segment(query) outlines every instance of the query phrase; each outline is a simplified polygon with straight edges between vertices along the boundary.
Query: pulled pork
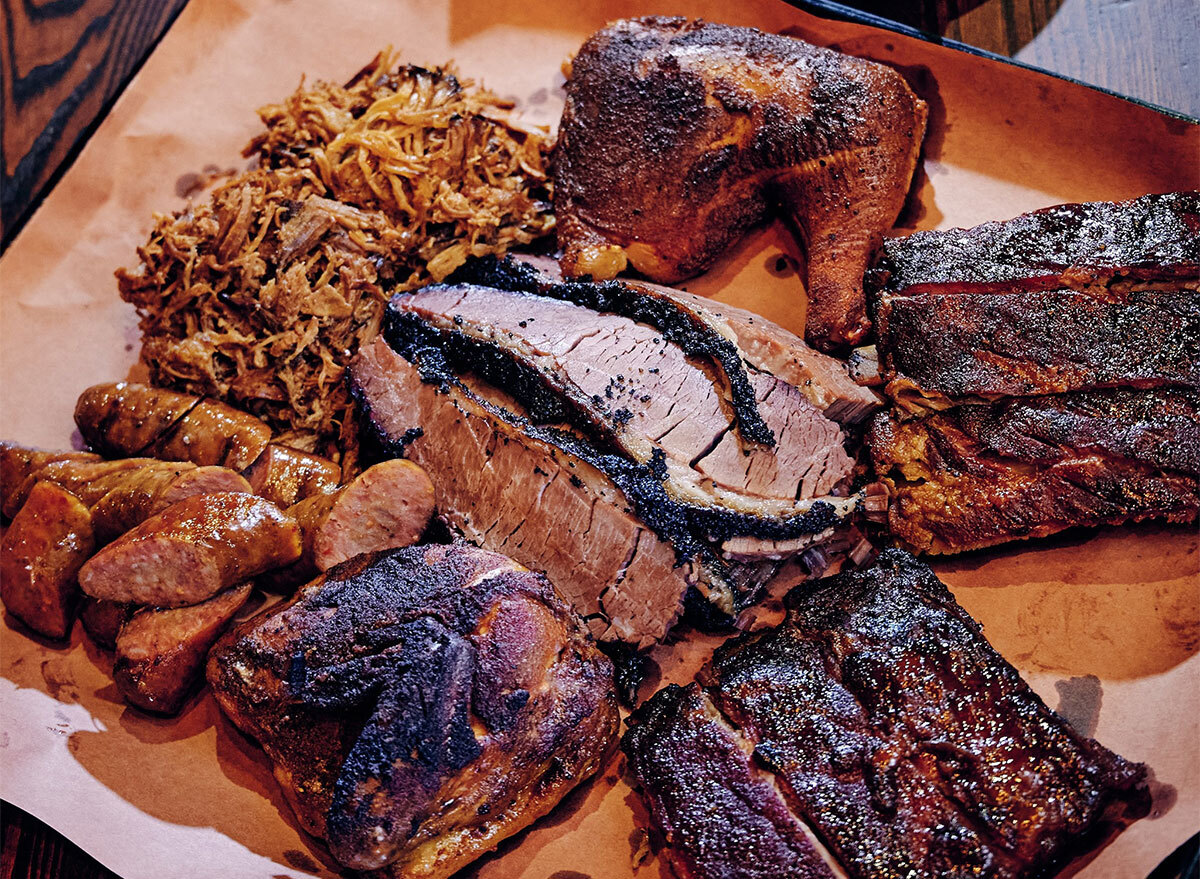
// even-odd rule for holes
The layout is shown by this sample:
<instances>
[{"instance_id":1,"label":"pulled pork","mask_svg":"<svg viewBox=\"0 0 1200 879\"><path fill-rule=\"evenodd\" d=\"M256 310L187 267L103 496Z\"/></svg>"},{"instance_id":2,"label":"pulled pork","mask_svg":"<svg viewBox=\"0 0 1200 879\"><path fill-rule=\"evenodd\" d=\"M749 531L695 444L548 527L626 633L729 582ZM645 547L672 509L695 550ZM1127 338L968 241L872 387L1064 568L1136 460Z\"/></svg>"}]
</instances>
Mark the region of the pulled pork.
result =
<instances>
[{"instance_id":1,"label":"pulled pork","mask_svg":"<svg viewBox=\"0 0 1200 879\"><path fill-rule=\"evenodd\" d=\"M259 167L221 182L206 201L172 216L158 215L137 269L117 271L120 296L137 307L143 338L142 356L156 385L219 397L268 421L287 445L332 456L352 470L356 431L342 374L351 355L377 333L390 294L443 278L468 259L529 243L553 230L547 162L551 142L545 133L520 127L508 116L512 106L445 71L392 65L382 53L344 87L321 82L259 112L267 130L248 145L245 154L258 156Z\"/></svg>"}]
</instances>

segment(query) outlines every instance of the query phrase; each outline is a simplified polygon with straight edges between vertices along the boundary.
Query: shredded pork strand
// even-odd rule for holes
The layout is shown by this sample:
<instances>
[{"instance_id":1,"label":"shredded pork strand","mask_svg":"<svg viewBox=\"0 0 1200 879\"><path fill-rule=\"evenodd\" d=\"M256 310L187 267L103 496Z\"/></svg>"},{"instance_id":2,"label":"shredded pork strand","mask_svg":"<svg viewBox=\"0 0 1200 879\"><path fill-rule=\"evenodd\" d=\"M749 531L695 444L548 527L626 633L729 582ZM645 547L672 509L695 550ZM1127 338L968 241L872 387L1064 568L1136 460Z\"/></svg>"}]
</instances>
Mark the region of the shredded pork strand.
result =
<instances>
[{"instance_id":1,"label":"shredded pork strand","mask_svg":"<svg viewBox=\"0 0 1200 879\"><path fill-rule=\"evenodd\" d=\"M245 155L258 157L258 168L222 181L206 200L172 216L158 215L137 269L117 271L120 296L137 307L143 339L142 356L156 385L220 398L267 420L285 444L335 457L352 470L357 430L343 376L349 357L377 333L390 294L444 278L470 256L504 252L553 232L548 164L551 141L547 132L521 127L510 115L511 105L444 70L392 64L383 52L344 87L320 82L258 112L267 129L247 146Z\"/></svg>"}]
</instances>

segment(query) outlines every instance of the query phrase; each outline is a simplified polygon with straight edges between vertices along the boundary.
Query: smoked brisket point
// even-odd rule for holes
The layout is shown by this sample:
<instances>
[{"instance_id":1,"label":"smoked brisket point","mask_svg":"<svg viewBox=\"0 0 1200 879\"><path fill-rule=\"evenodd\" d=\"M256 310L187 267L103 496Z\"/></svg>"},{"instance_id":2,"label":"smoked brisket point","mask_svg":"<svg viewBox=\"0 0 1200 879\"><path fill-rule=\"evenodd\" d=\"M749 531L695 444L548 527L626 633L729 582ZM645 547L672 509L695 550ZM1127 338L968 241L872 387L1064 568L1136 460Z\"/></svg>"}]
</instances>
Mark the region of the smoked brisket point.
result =
<instances>
[{"instance_id":1,"label":"smoked brisket point","mask_svg":"<svg viewBox=\"0 0 1200 879\"><path fill-rule=\"evenodd\" d=\"M751 813L772 845L736 851L749 875L778 875L779 837L794 839L796 826L806 827L851 879L1027 879L1053 875L1072 859L1093 849L1114 829L1147 814L1150 805L1144 766L1128 762L1078 733L1050 710L982 636L981 631L929 569L901 550L885 550L873 566L802 585L788 594L786 622L774 629L739 636L718 649L696 686L663 689L635 713L622 745L677 861L694 865L690 877L727 876L711 841L722 819L698 809L694 799L729 776L743 786L747 763L756 774L755 796L740 797L737 807Z\"/></svg>"},{"instance_id":2,"label":"smoked brisket point","mask_svg":"<svg viewBox=\"0 0 1200 879\"><path fill-rule=\"evenodd\" d=\"M308 584L293 600L240 624L212 649L207 675L220 706L241 730L262 743L288 801L307 832L326 839L339 864L387 879L443 879L548 812L575 786L598 770L610 756L619 725L609 662L591 643L571 611L546 579L496 554L460 544L415 547L359 556Z\"/></svg>"}]
</instances>

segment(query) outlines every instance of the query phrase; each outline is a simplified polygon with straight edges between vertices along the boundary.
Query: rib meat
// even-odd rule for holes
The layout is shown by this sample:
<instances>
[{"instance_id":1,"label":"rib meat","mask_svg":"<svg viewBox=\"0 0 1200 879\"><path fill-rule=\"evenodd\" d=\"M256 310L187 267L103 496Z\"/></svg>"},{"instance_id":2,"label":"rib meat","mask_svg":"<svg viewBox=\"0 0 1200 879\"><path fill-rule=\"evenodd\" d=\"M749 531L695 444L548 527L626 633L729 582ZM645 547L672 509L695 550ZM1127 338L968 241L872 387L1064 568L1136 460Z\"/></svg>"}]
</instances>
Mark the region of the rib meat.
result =
<instances>
[{"instance_id":1,"label":"rib meat","mask_svg":"<svg viewBox=\"0 0 1200 879\"><path fill-rule=\"evenodd\" d=\"M778 628L739 637L720 648L701 677L704 693L664 689L638 711L622 745L663 826L693 817L675 795L681 784L699 792L709 776L729 771L701 748L703 726L677 708L685 698L696 704L710 698L722 722L748 743L758 764L768 772L795 820L811 829L851 879L926 877L1017 879L1052 875L1071 859L1092 849L1113 826L1144 816L1150 807L1144 770L1076 733L1043 703L981 635L981 631L929 569L901 550L886 550L873 566L798 587L787 596L788 618ZM669 836L678 859L696 858L700 831ZM770 869L775 854L772 850L739 852L749 870ZM745 800L760 822L780 826L769 797L765 805ZM671 740L670 758L654 745ZM718 868L695 876L725 876Z\"/></svg>"},{"instance_id":2,"label":"rib meat","mask_svg":"<svg viewBox=\"0 0 1200 879\"><path fill-rule=\"evenodd\" d=\"M761 31L679 18L640 18L615 22L588 38L572 62L555 161L555 205L564 274L612 278L628 263L648 278L668 283L700 273L777 203L800 230L807 250L809 300L806 338L822 349L857 343L869 329L861 279L882 237L900 213L916 163L927 111L899 74L885 66Z\"/></svg>"},{"instance_id":3,"label":"rib meat","mask_svg":"<svg viewBox=\"0 0 1200 879\"><path fill-rule=\"evenodd\" d=\"M972 228L916 232L906 237L886 239L878 263L869 274L869 282L886 296L927 293L1002 292L1013 290L1095 290L1117 285L1182 282L1194 285L1200 280L1200 190L1142 196L1123 202L1097 202L1059 205L1025 214L1011 220L985 223Z\"/></svg>"},{"instance_id":4,"label":"rib meat","mask_svg":"<svg viewBox=\"0 0 1200 879\"><path fill-rule=\"evenodd\" d=\"M294 600L239 625L213 648L206 671L219 705L239 727L262 743L288 800L306 831L328 839L332 854L344 866L392 879L443 879L550 811L569 791L604 764L611 752L619 724L608 659L598 652L548 581L499 555L463 545L435 545L360 556L309 584Z\"/></svg>"},{"instance_id":5,"label":"rib meat","mask_svg":"<svg viewBox=\"0 0 1200 879\"><path fill-rule=\"evenodd\" d=\"M1167 388L1148 391L1117 390L1009 399L990 405L962 406L914 420L902 420L892 413L879 413L867 437L877 473L889 483L894 498L888 518L894 535L918 551L934 553L956 552L1020 538L1045 536L1075 525L1096 525L1156 517L1192 521L1200 508L1200 391Z\"/></svg>"}]
</instances>

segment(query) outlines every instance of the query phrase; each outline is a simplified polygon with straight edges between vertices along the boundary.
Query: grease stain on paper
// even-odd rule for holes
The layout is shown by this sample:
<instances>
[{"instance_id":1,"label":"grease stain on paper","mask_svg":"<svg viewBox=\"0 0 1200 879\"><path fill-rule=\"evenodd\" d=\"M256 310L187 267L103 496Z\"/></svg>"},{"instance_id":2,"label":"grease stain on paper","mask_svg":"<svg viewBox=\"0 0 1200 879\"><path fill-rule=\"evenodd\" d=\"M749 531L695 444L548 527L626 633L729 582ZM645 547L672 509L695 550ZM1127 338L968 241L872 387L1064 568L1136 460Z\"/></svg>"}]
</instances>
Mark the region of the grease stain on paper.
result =
<instances>
[{"instance_id":1,"label":"grease stain on paper","mask_svg":"<svg viewBox=\"0 0 1200 879\"><path fill-rule=\"evenodd\" d=\"M1089 738L1093 737L1097 728L1102 701L1103 690L1099 678L1094 675L1089 674L1059 680L1054 684L1060 698L1055 711L1065 719L1082 735Z\"/></svg>"}]
</instances>

